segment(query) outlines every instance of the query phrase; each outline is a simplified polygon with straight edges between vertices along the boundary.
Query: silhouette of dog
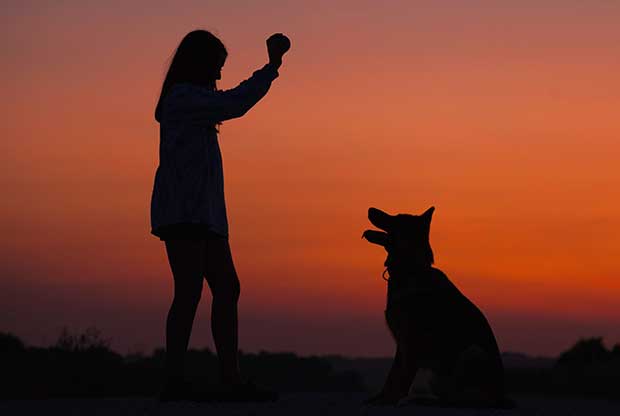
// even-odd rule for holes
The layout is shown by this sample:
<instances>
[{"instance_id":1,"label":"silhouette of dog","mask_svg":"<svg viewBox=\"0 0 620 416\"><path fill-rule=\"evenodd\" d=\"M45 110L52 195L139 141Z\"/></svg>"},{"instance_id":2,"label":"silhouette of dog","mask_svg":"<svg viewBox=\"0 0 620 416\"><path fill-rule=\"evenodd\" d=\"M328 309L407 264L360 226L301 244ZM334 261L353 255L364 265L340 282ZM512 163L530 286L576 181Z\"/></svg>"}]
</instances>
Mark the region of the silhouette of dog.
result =
<instances>
[{"instance_id":1,"label":"silhouette of dog","mask_svg":"<svg viewBox=\"0 0 620 416\"><path fill-rule=\"evenodd\" d=\"M367 404L395 404L404 399L416 400L415 395L408 396L416 372L429 374L428 387L430 395L416 398L421 402L445 406L474 407L507 407L504 397L504 370L497 343L491 328L482 312L452 284L445 274L432 266L434 259L429 240L430 225L434 206L419 216L406 214L390 215L376 208L369 208L368 217L372 224L383 231L366 230L361 238L382 246L387 250L386 271L389 275L387 301L385 313L387 324L396 343L396 353L384 387L377 395L367 400Z\"/></svg>"}]
</instances>

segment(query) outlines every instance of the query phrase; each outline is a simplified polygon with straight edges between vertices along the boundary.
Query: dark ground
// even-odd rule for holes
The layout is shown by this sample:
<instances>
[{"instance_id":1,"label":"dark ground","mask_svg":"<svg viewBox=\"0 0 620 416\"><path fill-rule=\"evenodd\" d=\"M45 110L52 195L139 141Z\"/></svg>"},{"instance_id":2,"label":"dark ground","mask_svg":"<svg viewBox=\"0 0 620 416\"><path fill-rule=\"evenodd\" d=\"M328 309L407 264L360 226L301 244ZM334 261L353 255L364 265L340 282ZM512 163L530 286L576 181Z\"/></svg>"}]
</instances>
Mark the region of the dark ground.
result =
<instances>
[{"instance_id":1,"label":"dark ground","mask_svg":"<svg viewBox=\"0 0 620 416\"><path fill-rule=\"evenodd\" d=\"M444 409L409 405L396 408L380 407L366 407L359 404L366 396L362 393L290 393L283 396L278 402L265 404L222 404L218 405L185 403L175 404L161 404L152 398L86 399L13 400L0 402L0 414L7 416L61 415L65 416L80 415L99 416L158 415L199 416L209 415L218 416L229 415L268 416L369 415L383 416L398 415L449 416L493 416L497 415L552 416L612 416L620 415L620 403L602 400L584 399L565 399L530 396L515 396L518 408L509 410Z\"/></svg>"}]
</instances>

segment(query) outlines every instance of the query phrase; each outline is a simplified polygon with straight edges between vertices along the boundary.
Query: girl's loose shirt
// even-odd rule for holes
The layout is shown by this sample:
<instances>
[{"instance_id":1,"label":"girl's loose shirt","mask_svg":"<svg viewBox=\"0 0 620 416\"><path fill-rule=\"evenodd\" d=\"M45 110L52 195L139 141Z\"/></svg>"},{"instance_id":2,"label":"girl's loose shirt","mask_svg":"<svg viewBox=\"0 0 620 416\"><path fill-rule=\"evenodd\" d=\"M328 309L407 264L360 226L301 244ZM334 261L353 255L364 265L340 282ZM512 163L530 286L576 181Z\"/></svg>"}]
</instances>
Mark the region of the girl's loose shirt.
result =
<instances>
[{"instance_id":1,"label":"girl's loose shirt","mask_svg":"<svg viewBox=\"0 0 620 416\"><path fill-rule=\"evenodd\" d=\"M267 93L273 80L278 77L277 67L267 64L233 89L222 91L213 91L197 85L186 83L174 85L162 101L161 111L155 117L160 123L159 165L156 172L151 202L151 233L161 238L164 230L171 225L180 224L196 224L223 237L228 237L228 224L225 204L223 170L217 131L214 126L220 122L242 116Z\"/></svg>"}]
</instances>

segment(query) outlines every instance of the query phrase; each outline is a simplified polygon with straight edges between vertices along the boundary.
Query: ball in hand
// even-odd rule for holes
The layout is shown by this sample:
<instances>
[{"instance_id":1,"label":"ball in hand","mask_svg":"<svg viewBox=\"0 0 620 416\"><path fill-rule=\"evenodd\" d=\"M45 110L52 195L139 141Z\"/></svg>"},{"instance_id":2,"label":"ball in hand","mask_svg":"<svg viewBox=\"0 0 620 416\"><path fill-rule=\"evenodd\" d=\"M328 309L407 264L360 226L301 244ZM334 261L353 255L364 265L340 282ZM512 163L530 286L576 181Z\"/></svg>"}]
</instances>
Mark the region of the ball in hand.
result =
<instances>
[{"instance_id":1,"label":"ball in hand","mask_svg":"<svg viewBox=\"0 0 620 416\"><path fill-rule=\"evenodd\" d=\"M282 56L290 49L291 45L289 38L281 33L276 33L269 37L266 41L269 55L272 58L281 59Z\"/></svg>"}]
</instances>

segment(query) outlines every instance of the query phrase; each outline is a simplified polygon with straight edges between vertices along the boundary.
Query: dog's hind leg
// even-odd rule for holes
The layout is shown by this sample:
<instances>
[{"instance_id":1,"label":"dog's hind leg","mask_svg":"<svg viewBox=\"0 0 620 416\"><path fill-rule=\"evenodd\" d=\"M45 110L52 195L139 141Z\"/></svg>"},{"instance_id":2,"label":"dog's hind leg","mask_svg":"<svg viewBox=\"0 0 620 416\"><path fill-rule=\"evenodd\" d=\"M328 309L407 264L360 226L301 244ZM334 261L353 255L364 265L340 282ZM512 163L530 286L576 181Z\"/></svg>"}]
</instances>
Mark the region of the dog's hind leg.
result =
<instances>
[{"instance_id":1,"label":"dog's hind leg","mask_svg":"<svg viewBox=\"0 0 620 416\"><path fill-rule=\"evenodd\" d=\"M477 345L471 345L460 354L451 374L448 378L448 389L445 393L444 397L448 403L455 406L472 407L492 407L501 397L501 381L495 379L493 369L493 364L491 358L487 352Z\"/></svg>"},{"instance_id":2,"label":"dog's hind leg","mask_svg":"<svg viewBox=\"0 0 620 416\"><path fill-rule=\"evenodd\" d=\"M408 395L408 399L422 401L438 401L439 398L435 391L435 387L437 375L432 369L422 367L418 369L410 387Z\"/></svg>"}]
</instances>

